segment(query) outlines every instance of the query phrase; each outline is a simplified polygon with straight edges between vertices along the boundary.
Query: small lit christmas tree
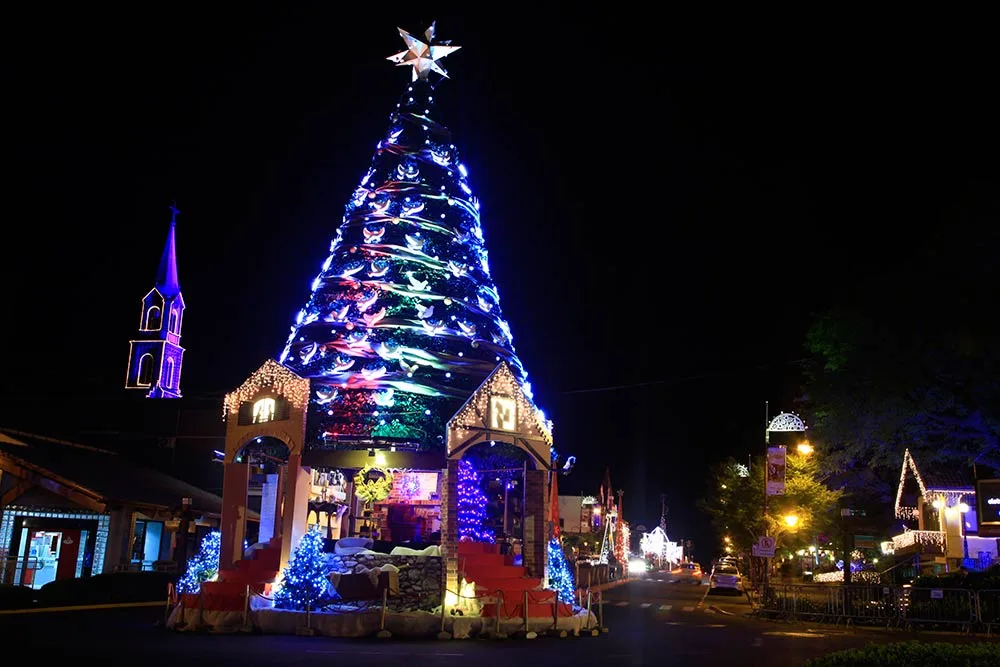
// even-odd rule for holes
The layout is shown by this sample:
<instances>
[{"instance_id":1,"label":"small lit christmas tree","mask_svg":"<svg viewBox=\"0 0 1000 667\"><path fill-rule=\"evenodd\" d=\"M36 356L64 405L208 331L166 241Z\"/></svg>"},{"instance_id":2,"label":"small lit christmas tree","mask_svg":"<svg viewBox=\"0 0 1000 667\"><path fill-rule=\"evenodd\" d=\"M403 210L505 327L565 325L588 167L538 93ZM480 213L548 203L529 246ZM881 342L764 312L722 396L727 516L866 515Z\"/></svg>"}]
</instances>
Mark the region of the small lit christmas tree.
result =
<instances>
[{"instance_id":1,"label":"small lit christmas tree","mask_svg":"<svg viewBox=\"0 0 1000 667\"><path fill-rule=\"evenodd\" d=\"M459 461L457 490L458 496L458 526L459 538L468 538L473 541L494 543L495 539L492 529L484 525L486 518L486 508L487 500L481 489L481 479L479 474L474 468L471 462L464 460Z\"/></svg>"},{"instance_id":2,"label":"small lit christmas tree","mask_svg":"<svg viewBox=\"0 0 1000 667\"><path fill-rule=\"evenodd\" d=\"M197 594L200 590L201 583L212 579L218 572L220 559L221 535L220 531L212 531L203 538L198 553L188 561L186 572L177 584L177 591L181 594Z\"/></svg>"},{"instance_id":3,"label":"small lit christmas tree","mask_svg":"<svg viewBox=\"0 0 1000 667\"><path fill-rule=\"evenodd\" d=\"M565 603L572 603L574 599L575 587L572 573L562 547L558 538L553 536L548 543L548 588L556 591L559 601Z\"/></svg>"},{"instance_id":4,"label":"small lit christmas tree","mask_svg":"<svg viewBox=\"0 0 1000 667\"><path fill-rule=\"evenodd\" d=\"M316 527L312 527L301 539L294 553L291 561L284 571L280 588L275 595L275 607L282 609L305 611L308 606L315 608L317 602L325 598L328 582L323 547L323 536Z\"/></svg>"}]
</instances>

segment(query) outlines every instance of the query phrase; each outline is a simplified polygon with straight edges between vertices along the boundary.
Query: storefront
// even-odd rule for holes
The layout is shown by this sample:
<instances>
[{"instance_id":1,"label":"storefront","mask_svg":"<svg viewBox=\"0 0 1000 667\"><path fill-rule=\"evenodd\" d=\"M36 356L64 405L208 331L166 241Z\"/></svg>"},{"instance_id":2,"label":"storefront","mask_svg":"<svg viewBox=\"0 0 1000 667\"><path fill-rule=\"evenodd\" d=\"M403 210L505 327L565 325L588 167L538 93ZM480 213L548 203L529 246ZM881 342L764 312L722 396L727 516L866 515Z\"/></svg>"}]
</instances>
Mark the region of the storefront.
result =
<instances>
[{"instance_id":1,"label":"storefront","mask_svg":"<svg viewBox=\"0 0 1000 667\"><path fill-rule=\"evenodd\" d=\"M218 526L222 499L167 475L136 465L111 452L51 438L4 429L0 435L0 583L38 589L53 581L85 577L121 570L173 569L178 547L197 545L199 534Z\"/></svg>"}]
</instances>

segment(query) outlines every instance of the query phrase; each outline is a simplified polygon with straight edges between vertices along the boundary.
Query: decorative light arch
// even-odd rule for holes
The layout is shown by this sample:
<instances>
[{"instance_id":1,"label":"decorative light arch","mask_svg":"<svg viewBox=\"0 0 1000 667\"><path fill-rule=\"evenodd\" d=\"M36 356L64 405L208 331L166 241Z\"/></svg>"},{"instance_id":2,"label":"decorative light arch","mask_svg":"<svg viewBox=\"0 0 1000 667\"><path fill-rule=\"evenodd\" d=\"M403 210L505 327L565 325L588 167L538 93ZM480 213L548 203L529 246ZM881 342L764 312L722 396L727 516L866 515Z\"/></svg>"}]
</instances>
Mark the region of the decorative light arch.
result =
<instances>
[{"instance_id":1,"label":"decorative light arch","mask_svg":"<svg viewBox=\"0 0 1000 667\"><path fill-rule=\"evenodd\" d=\"M804 432L808 429L801 418L794 413L780 413L771 420L767 428L767 432Z\"/></svg>"}]
</instances>

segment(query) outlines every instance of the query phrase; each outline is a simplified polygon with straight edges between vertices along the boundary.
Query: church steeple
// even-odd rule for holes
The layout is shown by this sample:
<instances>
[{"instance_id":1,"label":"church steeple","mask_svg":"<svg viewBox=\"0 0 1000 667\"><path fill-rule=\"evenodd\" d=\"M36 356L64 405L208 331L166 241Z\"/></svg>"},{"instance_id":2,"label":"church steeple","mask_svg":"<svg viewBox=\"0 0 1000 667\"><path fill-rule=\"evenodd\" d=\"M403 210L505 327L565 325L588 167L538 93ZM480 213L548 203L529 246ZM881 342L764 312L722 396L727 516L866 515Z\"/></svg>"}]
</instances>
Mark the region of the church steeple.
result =
<instances>
[{"instance_id":1,"label":"church steeple","mask_svg":"<svg viewBox=\"0 0 1000 667\"><path fill-rule=\"evenodd\" d=\"M164 296L173 296L180 292L178 277L176 257L176 217L180 212L175 203L170 206L172 217L166 242L162 253L157 276L156 287Z\"/></svg>"},{"instance_id":2,"label":"church steeple","mask_svg":"<svg viewBox=\"0 0 1000 667\"><path fill-rule=\"evenodd\" d=\"M176 221L179 210L173 204L170 208L172 215L167 237L163 250L154 287L143 298L137 338L130 341L130 351L125 387L129 389L145 389L147 398L181 398L180 384L181 372L184 349L179 345L185 305L179 284L176 257Z\"/></svg>"}]
</instances>

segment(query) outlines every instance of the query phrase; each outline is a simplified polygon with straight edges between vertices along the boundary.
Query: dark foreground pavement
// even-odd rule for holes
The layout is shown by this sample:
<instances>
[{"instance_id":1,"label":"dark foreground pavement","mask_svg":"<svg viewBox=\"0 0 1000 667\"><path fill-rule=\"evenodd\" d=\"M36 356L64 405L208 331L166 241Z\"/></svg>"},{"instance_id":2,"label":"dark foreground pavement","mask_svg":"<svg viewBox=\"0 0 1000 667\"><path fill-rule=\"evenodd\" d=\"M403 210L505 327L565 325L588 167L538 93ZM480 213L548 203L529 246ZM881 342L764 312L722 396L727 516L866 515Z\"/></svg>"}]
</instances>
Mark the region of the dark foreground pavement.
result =
<instances>
[{"instance_id":1,"label":"dark foreground pavement","mask_svg":"<svg viewBox=\"0 0 1000 667\"><path fill-rule=\"evenodd\" d=\"M9 648L23 649L35 665L63 664L68 655L79 665L101 659L105 664L176 665L306 666L361 661L368 667L411 664L509 667L513 664L568 665L657 665L670 664L799 666L808 658L845 648L912 639L927 641L988 641L984 638L949 634L841 628L816 624L789 624L746 618L749 609L744 598L706 595L707 587L668 583L654 575L605 593L604 622L611 631L598 637L485 640L389 640L253 635L207 635L176 633L153 625L164 617L162 609L143 608L28 614L18 616L0 615L0 636L7 638Z\"/></svg>"}]
</instances>

